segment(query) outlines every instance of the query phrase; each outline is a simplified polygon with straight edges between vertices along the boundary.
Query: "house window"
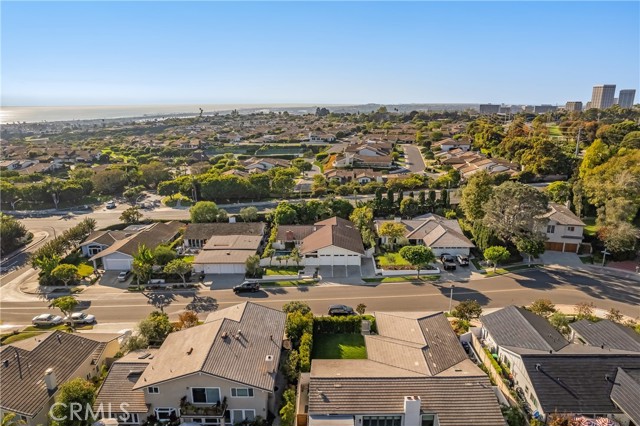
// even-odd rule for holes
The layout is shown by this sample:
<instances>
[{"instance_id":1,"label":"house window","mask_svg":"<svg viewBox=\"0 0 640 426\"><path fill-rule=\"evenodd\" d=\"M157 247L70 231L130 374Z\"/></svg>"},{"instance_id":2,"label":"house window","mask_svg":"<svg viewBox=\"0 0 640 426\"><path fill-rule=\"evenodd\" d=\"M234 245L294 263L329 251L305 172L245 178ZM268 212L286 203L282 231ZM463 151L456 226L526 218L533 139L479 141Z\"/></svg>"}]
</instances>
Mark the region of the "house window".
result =
<instances>
[{"instance_id":1,"label":"house window","mask_svg":"<svg viewBox=\"0 0 640 426\"><path fill-rule=\"evenodd\" d=\"M159 394L159 387L154 386L150 386L147 388L148 394Z\"/></svg>"},{"instance_id":2,"label":"house window","mask_svg":"<svg viewBox=\"0 0 640 426\"><path fill-rule=\"evenodd\" d=\"M232 410L232 423L235 424L245 421L254 421L255 419L255 410Z\"/></svg>"},{"instance_id":3,"label":"house window","mask_svg":"<svg viewBox=\"0 0 640 426\"><path fill-rule=\"evenodd\" d=\"M231 396L234 397L240 397L238 398L245 397L253 397L254 395L253 388L232 388L231 391Z\"/></svg>"},{"instance_id":4,"label":"house window","mask_svg":"<svg viewBox=\"0 0 640 426\"><path fill-rule=\"evenodd\" d=\"M125 424L127 425L132 424L136 425L139 424L139 418L137 413L121 413L117 414L115 413L111 413L105 417L110 418L112 418L117 420L119 425L120 424Z\"/></svg>"},{"instance_id":5,"label":"house window","mask_svg":"<svg viewBox=\"0 0 640 426\"><path fill-rule=\"evenodd\" d=\"M170 421L172 417L177 417L177 413L175 408L157 408L156 407L155 412L157 419L161 422L168 422Z\"/></svg>"},{"instance_id":6,"label":"house window","mask_svg":"<svg viewBox=\"0 0 640 426\"><path fill-rule=\"evenodd\" d=\"M422 426L434 426L435 424L435 415L431 414L424 414L426 415L422 415Z\"/></svg>"},{"instance_id":7,"label":"house window","mask_svg":"<svg viewBox=\"0 0 640 426\"><path fill-rule=\"evenodd\" d=\"M401 426L401 416L363 416L363 426Z\"/></svg>"},{"instance_id":8,"label":"house window","mask_svg":"<svg viewBox=\"0 0 640 426\"><path fill-rule=\"evenodd\" d=\"M575 227L574 226L571 226L567 227L567 229L569 232L573 232L575 231Z\"/></svg>"},{"instance_id":9,"label":"house window","mask_svg":"<svg viewBox=\"0 0 640 426\"><path fill-rule=\"evenodd\" d=\"M555 225L548 225L547 228L547 233L550 234L554 233L555 231Z\"/></svg>"},{"instance_id":10,"label":"house window","mask_svg":"<svg viewBox=\"0 0 640 426\"><path fill-rule=\"evenodd\" d=\"M220 394L220 388L192 388L192 399L193 403L198 404L215 404L221 401Z\"/></svg>"}]
</instances>

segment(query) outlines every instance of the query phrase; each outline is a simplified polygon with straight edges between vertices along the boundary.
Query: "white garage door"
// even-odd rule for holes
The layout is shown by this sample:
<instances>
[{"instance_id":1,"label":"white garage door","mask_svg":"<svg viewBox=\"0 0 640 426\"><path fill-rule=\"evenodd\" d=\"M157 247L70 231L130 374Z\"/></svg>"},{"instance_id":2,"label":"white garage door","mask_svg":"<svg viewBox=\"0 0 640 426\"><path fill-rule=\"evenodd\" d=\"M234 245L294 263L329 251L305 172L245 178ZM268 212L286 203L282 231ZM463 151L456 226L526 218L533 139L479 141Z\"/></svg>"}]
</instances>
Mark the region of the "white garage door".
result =
<instances>
[{"instance_id":1,"label":"white garage door","mask_svg":"<svg viewBox=\"0 0 640 426\"><path fill-rule=\"evenodd\" d=\"M213 265L204 265L204 272L207 274L244 274L246 271L244 264L217 264Z\"/></svg>"},{"instance_id":2,"label":"white garage door","mask_svg":"<svg viewBox=\"0 0 640 426\"><path fill-rule=\"evenodd\" d=\"M105 270L112 270L127 271L131 269L131 261L126 259L115 259L103 258L103 264Z\"/></svg>"}]
</instances>

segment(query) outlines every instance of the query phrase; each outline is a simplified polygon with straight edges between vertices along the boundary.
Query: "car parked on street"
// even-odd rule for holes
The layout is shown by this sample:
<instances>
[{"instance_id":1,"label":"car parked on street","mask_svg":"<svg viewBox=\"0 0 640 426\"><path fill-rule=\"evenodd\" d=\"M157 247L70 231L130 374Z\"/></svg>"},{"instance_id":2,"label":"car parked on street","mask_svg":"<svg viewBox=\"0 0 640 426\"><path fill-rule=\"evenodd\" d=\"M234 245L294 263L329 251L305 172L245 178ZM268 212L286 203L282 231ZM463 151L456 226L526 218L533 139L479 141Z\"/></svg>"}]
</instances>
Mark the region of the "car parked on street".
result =
<instances>
[{"instance_id":1,"label":"car parked on street","mask_svg":"<svg viewBox=\"0 0 640 426\"><path fill-rule=\"evenodd\" d=\"M467 256L458 254L456 257L456 259L459 265L462 266L468 266L469 264L469 259Z\"/></svg>"},{"instance_id":2,"label":"car parked on street","mask_svg":"<svg viewBox=\"0 0 640 426\"><path fill-rule=\"evenodd\" d=\"M64 323L83 324L91 324L95 323L96 319L94 315L83 313L85 312L77 312L70 315L64 318Z\"/></svg>"},{"instance_id":3,"label":"car parked on street","mask_svg":"<svg viewBox=\"0 0 640 426\"><path fill-rule=\"evenodd\" d=\"M116 204L114 200L112 200L106 203L106 208L109 209L114 209L116 208Z\"/></svg>"},{"instance_id":4,"label":"car parked on street","mask_svg":"<svg viewBox=\"0 0 640 426\"><path fill-rule=\"evenodd\" d=\"M356 315L356 312L352 309L354 308L344 305L332 305L329 307L328 314L331 316L341 316Z\"/></svg>"},{"instance_id":5,"label":"car parked on street","mask_svg":"<svg viewBox=\"0 0 640 426\"><path fill-rule=\"evenodd\" d=\"M49 326L58 325L63 323L63 319L61 316L50 314L42 314L37 316L32 319L32 325L40 325Z\"/></svg>"},{"instance_id":6,"label":"car parked on street","mask_svg":"<svg viewBox=\"0 0 640 426\"><path fill-rule=\"evenodd\" d=\"M118 277L118 281L121 282L125 282L129 277L131 273L130 271L123 271L119 273Z\"/></svg>"},{"instance_id":7,"label":"car parked on street","mask_svg":"<svg viewBox=\"0 0 640 426\"><path fill-rule=\"evenodd\" d=\"M454 256L451 255L447 253L443 253L440 258L441 263L443 264L443 268L445 271L448 270L456 270L456 262Z\"/></svg>"},{"instance_id":8,"label":"car parked on street","mask_svg":"<svg viewBox=\"0 0 640 426\"><path fill-rule=\"evenodd\" d=\"M260 283L252 281L245 281L241 284L233 287L233 289L234 293L251 292L256 292L260 290Z\"/></svg>"}]
</instances>

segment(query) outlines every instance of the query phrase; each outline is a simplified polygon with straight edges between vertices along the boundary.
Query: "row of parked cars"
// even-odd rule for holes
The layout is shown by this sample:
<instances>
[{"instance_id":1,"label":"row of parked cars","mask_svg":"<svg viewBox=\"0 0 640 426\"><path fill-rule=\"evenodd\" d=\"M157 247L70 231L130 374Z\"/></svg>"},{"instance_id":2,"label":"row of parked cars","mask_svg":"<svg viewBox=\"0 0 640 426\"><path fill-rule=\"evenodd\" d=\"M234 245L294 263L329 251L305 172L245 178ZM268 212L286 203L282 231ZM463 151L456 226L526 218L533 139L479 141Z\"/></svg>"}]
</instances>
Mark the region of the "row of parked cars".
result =
<instances>
[{"instance_id":1,"label":"row of parked cars","mask_svg":"<svg viewBox=\"0 0 640 426\"><path fill-rule=\"evenodd\" d=\"M443 253L440 257L440 260L443 265L443 270L456 270L457 265L464 266L469 266L469 258L466 256L460 254L455 256L447 253Z\"/></svg>"},{"instance_id":2,"label":"row of parked cars","mask_svg":"<svg viewBox=\"0 0 640 426\"><path fill-rule=\"evenodd\" d=\"M95 323L96 319L94 315L89 314L82 312L77 312L65 317L48 313L39 315L32 319L32 325L49 326L53 326L63 324L91 324Z\"/></svg>"}]
</instances>

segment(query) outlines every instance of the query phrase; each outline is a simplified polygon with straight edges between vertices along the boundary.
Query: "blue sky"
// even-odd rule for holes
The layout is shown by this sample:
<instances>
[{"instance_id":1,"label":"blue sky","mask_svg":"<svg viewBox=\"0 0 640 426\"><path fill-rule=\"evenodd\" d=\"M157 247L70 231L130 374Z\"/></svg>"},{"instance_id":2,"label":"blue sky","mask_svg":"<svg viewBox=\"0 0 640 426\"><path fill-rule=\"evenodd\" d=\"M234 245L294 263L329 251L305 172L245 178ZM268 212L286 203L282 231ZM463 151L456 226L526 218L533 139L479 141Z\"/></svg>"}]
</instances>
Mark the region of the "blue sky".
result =
<instances>
[{"instance_id":1,"label":"blue sky","mask_svg":"<svg viewBox=\"0 0 640 426\"><path fill-rule=\"evenodd\" d=\"M397 103L426 102L563 103L568 100L589 100L594 83L616 83L619 89L640 87L640 2L347 2L257 2L178 2L1 2L2 105L110 105L180 103Z\"/></svg>"}]
</instances>

